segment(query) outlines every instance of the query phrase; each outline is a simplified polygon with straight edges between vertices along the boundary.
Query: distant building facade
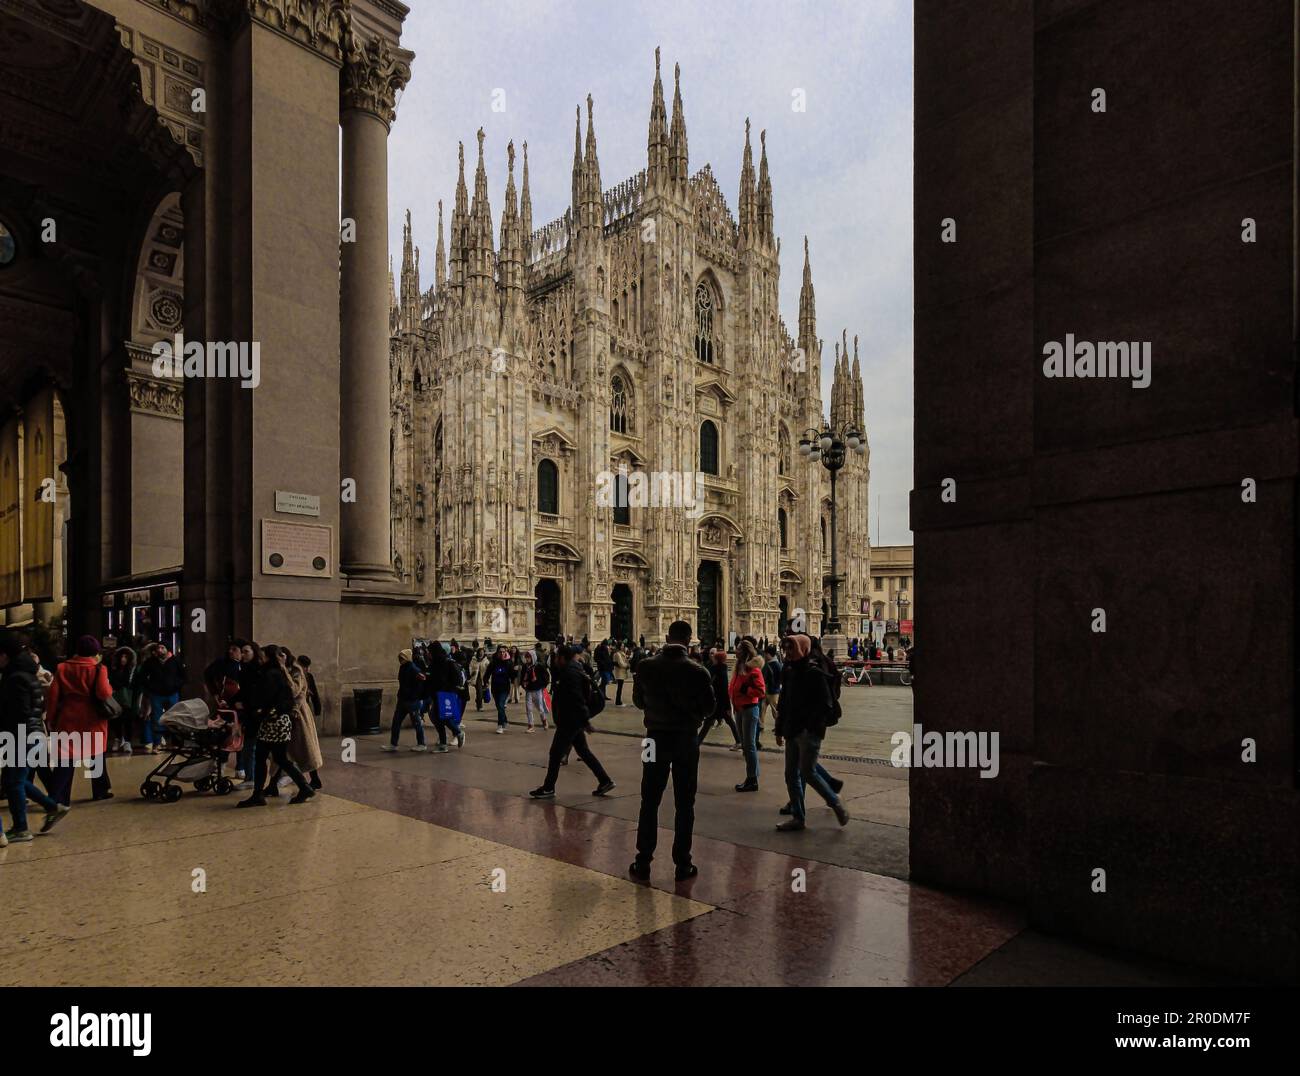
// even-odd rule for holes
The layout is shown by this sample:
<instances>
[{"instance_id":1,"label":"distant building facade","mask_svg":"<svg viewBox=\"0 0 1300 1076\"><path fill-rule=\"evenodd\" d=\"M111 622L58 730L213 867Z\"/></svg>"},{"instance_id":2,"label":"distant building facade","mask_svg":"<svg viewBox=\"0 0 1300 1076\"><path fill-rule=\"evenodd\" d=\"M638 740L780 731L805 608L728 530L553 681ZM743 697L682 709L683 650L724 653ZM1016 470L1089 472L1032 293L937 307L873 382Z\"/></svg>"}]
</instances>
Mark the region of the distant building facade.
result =
<instances>
[{"instance_id":1,"label":"distant building facade","mask_svg":"<svg viewBox=\"0 0 1300 1076\"><path fill-rule=\"evenodd\" d=\"M417 631L428 636L529 641L558 634L662 639L670 622L686 618L703 638L726 637L728 631L773 636L800 612L816 631L830 591L830 476L796 451L805 429L822 426L821 356L806 240L797 334L789 333L778 312L780 268L765 140L755 171L748 123L736 218L708 166L690 174L679 75L669 118L656 56L646 169L609 189L602 186L591 97L584 141L580 109L575 131L571 206L560 219L534 229L525 142L518 190L512 142L499 233L494 233L480 130L472 200L466 185L464 147L447 240L440 203L433 286L423 288L408 215L400 276L391 286L392 534L394 567L417 592ZM868 596L868 455L852 455L838 478L838 543L842 615ZM830 419L865 434L864 391L855 341L851 360L846 333L836 346ZM637 499L643 489L671 489L686 495L669 508Z\"/></svg>"}]
</instances>

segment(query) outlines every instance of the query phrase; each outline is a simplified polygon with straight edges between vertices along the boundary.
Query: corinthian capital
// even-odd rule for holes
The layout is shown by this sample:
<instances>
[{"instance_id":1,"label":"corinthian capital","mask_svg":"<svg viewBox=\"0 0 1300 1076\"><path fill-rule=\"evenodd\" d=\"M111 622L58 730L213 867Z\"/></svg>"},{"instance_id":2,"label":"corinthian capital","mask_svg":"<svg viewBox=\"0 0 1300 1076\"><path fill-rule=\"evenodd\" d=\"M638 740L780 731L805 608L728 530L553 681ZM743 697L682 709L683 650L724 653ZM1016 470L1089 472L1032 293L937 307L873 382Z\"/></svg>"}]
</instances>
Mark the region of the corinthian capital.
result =
<instances>
[{"instance_id":1,"label":"corinthian capital","mask_svg":"<svg viewBox=\"0 0 1300 1076\"><path fill-rule=\"evenodd\" d=\"M396 97L411 78L410 58L414 55L402 49L394 50L382 35L363 40L354 32L349 31L345 43L345 56L342 69L341 108L355 108L368 111L390 125L395 119Z\"/></svg>"}]
</instances>

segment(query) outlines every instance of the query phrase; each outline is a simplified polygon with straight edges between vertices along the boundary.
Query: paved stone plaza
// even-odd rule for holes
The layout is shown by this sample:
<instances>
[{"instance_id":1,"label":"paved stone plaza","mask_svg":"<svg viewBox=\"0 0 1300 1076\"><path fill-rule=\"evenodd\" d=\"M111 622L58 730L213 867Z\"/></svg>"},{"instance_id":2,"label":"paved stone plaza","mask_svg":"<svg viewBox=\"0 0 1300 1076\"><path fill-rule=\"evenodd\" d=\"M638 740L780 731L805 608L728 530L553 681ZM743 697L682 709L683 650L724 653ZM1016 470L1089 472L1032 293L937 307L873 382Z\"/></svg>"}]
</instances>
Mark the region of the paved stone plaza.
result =
<instances>
[{"instance_id":1,"label":"paved stone plaza","mask_svg":"<svg viewBox=\"0 0 1300 1076\"><path fill-rule=\"evenodd\" d=\"M907 881L907 773L876 763L833 763L853 819L842 829L826 807L810 804L808 831L781 835L773 829L784 797L774 752L763 753L759 793L740 795L731 788L743 773L740 757L720 746L702 751L695 846L698 878L675 883L667 857L671 807L661 810L660 851L649 886L627 879L639 801L639 738L600 732L592 746L618 784L611 796L594 798L590 773L576 760L562 770L554 803L530 802L551 738L516 725L496 736L492 722L471 718L467 746L444 754L410 752L414 734L407 728L399 754L380 751L388 733L355 737L356 763L342 764L340 740L325 740L324 795L297 807L282 796L261 810L235 810L237 797L187 792L174 805L144 801L135 790L153 762L145 757L109 760L117 798L97 804L78 780L72 815L48 836L0 851L0 867L15 892L42 893L41 902L0 907L0 983L30 983L34 966L46 985L212 984L843 985L1180 985L1208 981L1180 969L1050 938L1026 927L1022 911L996 901L941 891ZM796 871L806 872L806 889L793 887ZM195 869L203 871L203 892L195 892Z\"/></svg>"}]
</instances>

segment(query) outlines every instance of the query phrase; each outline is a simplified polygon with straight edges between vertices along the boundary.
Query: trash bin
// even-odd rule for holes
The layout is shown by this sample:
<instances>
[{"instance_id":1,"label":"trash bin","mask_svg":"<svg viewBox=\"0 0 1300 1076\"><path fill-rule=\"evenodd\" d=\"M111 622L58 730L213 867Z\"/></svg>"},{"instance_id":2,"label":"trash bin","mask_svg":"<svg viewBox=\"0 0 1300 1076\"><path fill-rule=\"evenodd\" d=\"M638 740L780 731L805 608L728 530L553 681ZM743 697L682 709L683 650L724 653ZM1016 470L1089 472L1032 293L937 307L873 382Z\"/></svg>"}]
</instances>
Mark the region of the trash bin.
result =
<instances>
[{"instance_id":1,"label":"trash bin","mask_svg":"<svg viewBox=\"0 0 1300 1076\"><path fill-rule=\"evenodd\" d=\"M381 732L383 688L358 688L353 690L355 730L357 734L374 734Z\"/></svg>"}]
</instances>

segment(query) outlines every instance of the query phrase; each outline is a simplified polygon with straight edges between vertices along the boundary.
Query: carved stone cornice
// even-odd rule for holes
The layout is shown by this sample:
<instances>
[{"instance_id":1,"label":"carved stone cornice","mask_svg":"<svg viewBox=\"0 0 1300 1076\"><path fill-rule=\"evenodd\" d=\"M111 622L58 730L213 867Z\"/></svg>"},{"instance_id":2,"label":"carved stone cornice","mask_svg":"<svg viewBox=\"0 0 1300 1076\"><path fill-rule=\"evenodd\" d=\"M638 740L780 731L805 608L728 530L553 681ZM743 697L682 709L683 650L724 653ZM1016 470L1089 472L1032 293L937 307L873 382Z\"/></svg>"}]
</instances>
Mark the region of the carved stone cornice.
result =
<instances>
[{"instance_id":1,"label":"carved stone cornice","mask_svg":"<svg viewBox=\"0 0 1300 1076\"><path fill-rule=\"evenodd\" d=\"M406 50L392 48L382 35L363 40L349 28L346 39L341 88L341 108L359 109L373 114L390 126L395 119L396 99L411 77L410 61L414 55Z\"/></svg>"},{"instance_id":2,"label":"carved stone cornice","mask_svg":"<svg viewBox=\"0 0 1300 1076\"><path fill-rule=\"evenodd\" d=\"M245 3L250 18L280 33L299 44L314 51L334 63L342 64L347 54L347 38L350 32L352 17L350 0L240 0Z\"/></svg>"},{"instance_id":3,"label":"carved stone cornice","mask_svg":"<svg viewBox=\"0 0 1300 1076\"><path fill-rule=\"evenodd\" d=\"M166 129L175 143L185 148L196 166L203 165L203 135L206 122L206 111L193 111L193 92L204 85L204 67L200 61L118 22L116 26L121 45L129 52L139 73L139 99L156 113L157 123Z\"/></svg>"},{"instance_id":4,"label":"carved stone cornice","mask_svg":"<svg viewBox=\"0 0 1300 1076\"><path fill-rule=\"evenodd\" d=\"M212 30L218 26L226 14L226 10L230 5L228 0L144 0L148 3L182 22L204 30Z\"/></svg>"},{"instance_id":5,"label":"carved stone cornice","mask_svg":"<svg viewBox=\"0 0 1300 1076\"><path fill-rule=\"evenodd\" d=\"M176 419L183 419L183 390L179 381L166 381L127 370L126 375L131 412L141 412Z\"/></svg>"}]
</instances>

